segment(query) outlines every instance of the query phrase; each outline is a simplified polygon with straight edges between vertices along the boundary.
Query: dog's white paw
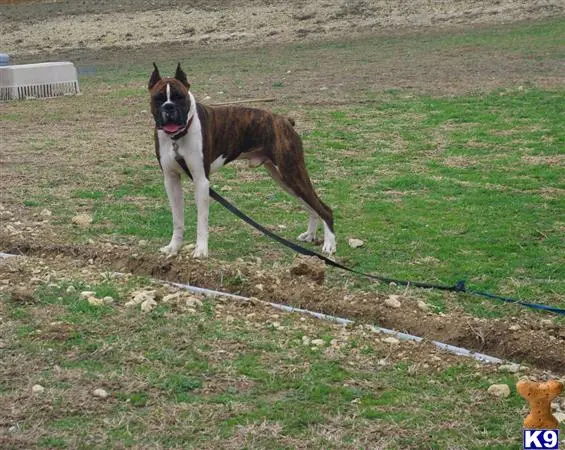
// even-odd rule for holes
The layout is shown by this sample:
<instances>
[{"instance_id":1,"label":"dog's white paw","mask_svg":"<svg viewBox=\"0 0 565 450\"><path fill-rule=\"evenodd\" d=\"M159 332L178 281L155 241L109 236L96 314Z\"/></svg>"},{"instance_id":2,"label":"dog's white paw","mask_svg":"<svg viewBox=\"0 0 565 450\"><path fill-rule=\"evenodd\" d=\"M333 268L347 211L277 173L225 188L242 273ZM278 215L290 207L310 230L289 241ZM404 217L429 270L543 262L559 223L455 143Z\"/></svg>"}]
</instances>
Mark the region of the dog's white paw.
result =
<instances>
[{"instance_id":1,"label":"dog's white paw","mask_svg":"<svg viewBox=\"0 0 565 450\"><path fill-rule=\"evenodd\" d=\"M171 242L166 246L160 248L160 252L163 253L168 256L172 256L177 255L181 246L181 243L175 243Z\"/></svg>"},{"instance_id":2,"label":"dog's white paw","mask_svg":"<svg viewBox=\"0 0 565 450\"><path fill-rule=\"evenodd\" d=\"M204 258L208 257L208 249L205 247L201 247L197 246L194 250L192 254L192 257L195 258Z\"/></svg>"},{"instance_id":3,"label":"dog's white paw","mask_svg":"<svg viewBox=\"0 0 565 450\"><path fill-rule=\"evenodd\" d=\"M323 246L322 248L322 252L327 255L329 256L333 255L336 251L336 245L335 241L325 241Z\"/></svg>"},{"instance_id":4,"label":"dog's white paw","mask_svg":"<svg viewBox=\"0 0 565 450\"><path fill-rule=\"evenodd\" d=\"M307 230L306 232L302 233L298 236L298 240L302 242L314 242L316 238L316 235L308 232Z\"/></svg>"}]
</instances>

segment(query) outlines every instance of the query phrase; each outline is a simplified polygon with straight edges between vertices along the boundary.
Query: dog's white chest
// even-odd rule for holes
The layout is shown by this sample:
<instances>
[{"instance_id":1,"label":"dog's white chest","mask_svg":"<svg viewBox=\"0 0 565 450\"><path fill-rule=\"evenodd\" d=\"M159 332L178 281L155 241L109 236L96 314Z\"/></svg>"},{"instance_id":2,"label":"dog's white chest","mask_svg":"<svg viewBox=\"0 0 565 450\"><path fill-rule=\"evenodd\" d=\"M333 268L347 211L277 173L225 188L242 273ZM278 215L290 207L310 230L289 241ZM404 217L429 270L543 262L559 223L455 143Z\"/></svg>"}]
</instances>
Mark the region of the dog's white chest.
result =
<instances>
[{"instance_id":1,"label":"dog's white chest","mask_svg":"<svg viewBox=\"0 0 565 450\"><path fill-rule=\"evenodd\" d=\"M163 170L173 170L181 173L181 169L176 160L177 154L183 158L194 177L204 173L204 162L202 148L202 141L200 134L197 130L191 130L186 135L176 141L174 141L163 132L158 130L159 147L160 153L160 159Z\"/></svg>"},{"instance_id":2,"label":"dog's white chest","mask_svg":"<svg viewBox=\"0 0 565 450\"><path fill-rule=\"evenodd\" d=\"M175 159L175 152L173 146L173 141L161 131L158 131L159 147L159 154L160 162L161 166L164 171L171 171L180 172L180 167Z\"/></svg>"}]
</instances>

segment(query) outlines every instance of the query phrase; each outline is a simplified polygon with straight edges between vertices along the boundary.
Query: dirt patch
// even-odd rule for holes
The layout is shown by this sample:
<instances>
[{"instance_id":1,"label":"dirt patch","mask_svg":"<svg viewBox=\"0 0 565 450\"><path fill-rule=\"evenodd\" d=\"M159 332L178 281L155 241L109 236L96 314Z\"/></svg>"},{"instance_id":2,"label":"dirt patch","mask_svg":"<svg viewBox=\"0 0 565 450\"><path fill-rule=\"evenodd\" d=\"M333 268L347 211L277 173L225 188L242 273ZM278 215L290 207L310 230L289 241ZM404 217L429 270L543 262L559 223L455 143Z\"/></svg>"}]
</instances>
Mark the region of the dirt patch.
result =
<instances>
[{"instance_id":1,"label":"dirt patch","mask_svg":"<svg viewBox=\"0 0 565 450\"><path fill-rule=\"evenodd\" d=\"M323 283L325 276L325 265L322 261L315 257L298 256L290 269L290 274L296 277L305 277L319 284Z\"/></svg>"},{"instance_id":2,"label":"dirt patch","mask_svg":"<svg viewBox=\"0 0 565 450\"><path fill-rule=\"evenodd\" d=\"M352 293L341 287L329 288L301 277L292 276L286 267L276 271L264 269L255 263L237 262L227 264L214 261L198 261L181 256L173 259L147 254L133 256L128 249L108 248L102 251L95 246L79 246L65 245L45 246L19 242L7 241L0 236L0 247L13 254L41 255L53 258L73 258L76 264L88 264L101 270L111 270L154 277L158 279L185 283L259 298L266 301L280 303L353 319L362 323L373 324L448 343L513 361L523 361L541 369L548 369L561 374L565 373L565 333L563 327L552 323L548 316L534 316L523 310L517 310L516 316L509 319L478 319L458 310L442 315L425 312L418 308L417 290L402 299L402 308L395 309L387 306L382 295L365 292Z\"/></svg>"},{"instance_id":3,"label":"dirt patch","mask_svg":"<svg viewBox=\"0 0 565 450\"><path fill-rule=\"evenodd\" d=\"M224 45L229 47L326 39L371 33L381 30L397 30L401 28L441 27L458 25L503 23L552 17L565 13L565 7L561 1L526 1L502 0L494 3L482 0L469 0L461 2L430 2L423 0L408 2L383 1L375 3L363 0L330 2L319 0L308 2L297 0L289 2L263 2L248 0L221 2L191 2L189 6L184 2L172 0L156 3L148 0L104 1L89 3L66 1L22 3L2 7L0 14L4 29L0 46L4 51L16 56L51 53L74 48L98 49L115 46L133 48L155 43L194 46Z\"/></svg>"}]
</instances>

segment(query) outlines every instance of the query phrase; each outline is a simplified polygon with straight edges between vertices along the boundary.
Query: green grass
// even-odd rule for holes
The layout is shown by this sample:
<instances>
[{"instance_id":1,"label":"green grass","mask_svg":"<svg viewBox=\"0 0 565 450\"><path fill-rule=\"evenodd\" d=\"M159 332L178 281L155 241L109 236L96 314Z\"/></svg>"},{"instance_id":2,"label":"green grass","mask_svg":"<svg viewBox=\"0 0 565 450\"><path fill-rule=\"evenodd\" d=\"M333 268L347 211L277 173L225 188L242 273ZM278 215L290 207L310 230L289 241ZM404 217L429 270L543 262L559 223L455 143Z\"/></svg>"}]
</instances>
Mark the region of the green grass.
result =
<instances>
[{"instance_id":1,"label":"green grass","mask_svg":"<svg viewBox=\"0 0 565 450\"><path fill-rule=\"evenodd\" d=\"M560 114L565 98L565 91L528 90L500 91L485 95L446 98L418 97L395 94L368 105L308 110L309 118L315 125L312 131L303 134L309 169L322 198L334 208L340 256L358 269L398 278L448 283L464 278L475 288L565 306L565 300L556 294L565 288L560 258L564 250L558 211L564 211L562 150L565 140ZM165 243L171 231L170 213L160 175L156 168L135 173L113 192L114 200L92 196L95 221L101 224L98 232L135 236ZM305 227L306 215L292 198L280 191L265 174L259 180L240 182L237 175L246 169L227 167L212 178L215 186L232 188L227 196L244 211L272 229L285 224L284 237L295 238ZM210 246L215 257L230 260L242 255L256 255L278 247L263 237L253 238L250 229L214 203L211 208L210 225L223 231L211 234ZM186 192L186 238L191 241L195 233L195 214L191 191ZM365 246L357 250L350 249L345 242L349 236L365 240ZM462 304L472 311L474 306L466 299ZM146 199L134 204L125 198Z\"/></svg>"},{"instance_id":2,"label":"green grass","mask_svg":"<svg viewBox=\"0 0 565 450\"><path fill-rule=\"evenodd\" d=\"M379 440L387 448L443 448L461 446L468 448L519 448L524 401L513 391L509 399L495 400L485 393L492 382L515 385L516 376L492 372L466 360L436 360L432 366L423 365L422 351L410 346L401 347L409 354L393 351L360 328L343 329L339 326L287 314L281 319L286 329L276 331L264 321L273 313L255 306L256 322L246 320L249 309L235 304L209 302L195 314L178 314L165 305L146 315L114 303L109 314L93 316L89 310L68 309L74 317L58 317L57 326L72 327L72 334L64 341L52 334L53 316L45 313L51 308L73 308L74 298L57 299L68 283L61 283L59 287L40 287L34 295L38 302L25 304L28 314L10 323L10 327L29 330L13 340L6 364L23 352L28 356L24 365L33 366L33 380L45 386L47 392L39 397L23 397L18 404L21 411L35 410L35 414L24 414L18 423L23 432L34 426L31 441L42 447L127 446L205 448L227 445L283 448L307 441L316 448L341 448ZM0 401L9 403L23 389L29 389L27 380L9 371L3 378ZM114 282L92 287L97 291L123 293L134 285ZM327 345L315 349L302 345L303 334L323 337ZM91 392L102 385L111 395L105 400L93 398ZM18 306L6 301L9 310ZM330 348L332 338L339 346ZM385 357L387 364L376 364Z\"/></svg>"}]
</instances>

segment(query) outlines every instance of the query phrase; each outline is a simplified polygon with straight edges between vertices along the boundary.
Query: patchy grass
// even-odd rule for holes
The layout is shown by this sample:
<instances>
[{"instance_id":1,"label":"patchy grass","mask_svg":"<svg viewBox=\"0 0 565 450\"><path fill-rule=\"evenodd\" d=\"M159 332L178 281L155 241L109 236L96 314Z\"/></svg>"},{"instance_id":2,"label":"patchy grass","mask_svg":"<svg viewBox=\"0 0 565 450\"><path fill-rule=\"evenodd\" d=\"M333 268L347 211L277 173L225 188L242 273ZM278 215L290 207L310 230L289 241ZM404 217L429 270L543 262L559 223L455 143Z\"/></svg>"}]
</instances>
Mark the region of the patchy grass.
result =
<instances>
[{"instance_id":1,"label":"patchy grass","mask_svg":"<svg viewBox=\"0 0 565 450\"><path fill-rule=\"evenodd\" d=\"M565 300L558 293L565 289L560 258L564 250L561 234L562 225L556 212L564 209L563 163L559 156L565 140L559 112L565 99L565 91L544 91L528 89L498 92L472 97L435 98L389 93L367 105L333 108L314 108L308 111L308 129L302 133L307 151L307 163L316 187L323 199L334 208L339 248L338 255L356 268L392 277L448 283L464 278L475 288L565 306ZM134 236L148 240L156 247L167 240L171 231L170 213L158 169L147 154L140 169L121 178L121 184L105 191L76 191L75 197L88 200L96 225L90 236L105 234ZM243 210L267 226L292 239L305 228L306 215L292 198L278 189L262 169L253 171L239 163L225 168L213 177L214 185ZM211 208L211 248L215 256L224 259L275 252L277 261L282 255L275 245L239 222L214 203ZM195 234L194 204L191 192L186 190L186 237L190 241ZM350 249L345 242L348 237L362 238L366 245L360 249ZM475 303L465 298L457 301L470 312L480 312Z\"/></svg>"},{"instance_id":2,"label":"patchy grass","mask_svg":"<svg viewBox=\"0 0 565 450\"><path fill-rule=\"evenodd\" d=\"M563 176L563 107L565 91L558 81L564 49L563 18L541 23L445 34L369 38L340 42L185 54L197 96L211 94L214 99L277 95L274 111L294 116L306 147L308 166L318 193L335 210L339 258L356 268L389 276L450 283L465 277L475 287L563 306ZM346 329L252 306L210 301L191 315L162 304L146 315L123 306L132 289L148 284L146 280L116 281L108 274L87 282L77 275L41 286L19 300L0 292L0 404L0 446L4 448L299 448L519 448L525 404L515 393L498 401L486 395L487 386L498 381L514 385L515 377L418 345L390 345L361 327ZM55 242L125 242L134 252L155 251L168 240L171 229L170 213L152 145L152 126L146 91L148 54L140 63L120 55L117 67L101 61L96 74L81 78L82 97L0 104L7 149L2 201L11 214L6 222L16 235L31 240L55 236ZM307 215L260 170L253 171L236 162L213 176L213 185L260 222L292 239L305 229ZM210 252L224 260L261 256L264 265L288 263L292 256L212 204ZM517 309L436 292L418 292L439 313L461 308L478 317L519 316ZM327 284L382 291L396 289L330 273ZM115 298L114 304L96 307L67 290L70 285ZM195 217L191 186L186 184L186 240L195 236ZM6 270L0 279L27 285L37 273ZM88 230L73 228L70 218L79 212L94 214L94 225ZM363 238L365 246L354 251L345 244L348 237ZM243 274L222 281L235 289L247 282ZM303 345L303 337L324 339L321 347ZM43 395L32 395L31 388L36 382L46 387ZM91 393L101 387L111 394L103 401ZM53 216L38 216L47 207Z\"/></svg>"},{"instance_id":3,"label":"patchy grass","mask_svg":"<svg viewBox=\"0 0 565 450\"><path fill-rule=\"evenodd\" d=\"M147 314L123 306L130 290L145 284L141 279L90 284L74 281L72 285L96 291L99 296L114 293L117 302L93 315L93 307L75 293L67 294L68 282L39 286L33 294L34 300L21 305L3 293L3 304L12 320L6 324L10 337L2 350L0 402L14 406L0 410L1 422L16 428L0 437L2 445L47 448L90 447L154 447L215 448L221 447L290 448L305 442L312 448L356 448L374 445L389 448L442 448L463 446L467 448L519 448L524 401L514 392L508 399L496 400L485 393L492 382L516 383L515 376L501 374L473 362L437 353L429 347L410 344L387 345L363 327L348 328L286 314L282 316L260 306L209 301L193 314L181 314L164 304ZM324 338L323 346L303 345L303 336ZM102 387L111 395L105 399L95 398L91 392ZM40 384L46 388L43 394L31 394L31 385ZM24 310L26 314L13 314L15 309Z\"/></svg>"},{"instance_id":4,"label":"patchy grass","mask_svg":"<svg viewBox=\"0 0 565 450\"><path fill-rule=\"evenodd\" d=\"M564 89L542 90L524 82L522 86L469 96L433 97L395 88L376 90L371 84L356 83L342 88L344 99L355 98L351 104L303 106L287 92L287 99L275 107L277 112L293 115L305 143L308 167L318 193L335 211L339 258L358 269L392 277L450 284L464 277L473 288L565 307L563 267L559 260L564 250L560 212L564 210L562 105L565 100ZM83 96L40 102L19 102L1 106L9 117L29 117L30 135L10 144L23 159L42 160L42 167L28 183L23 182L30 172L24 165L13 164L13 181L6 193L6 200L24 206L22 213L36 214L43 208L50 207L61 238L85 239L111 236L115 241L127 237L148 240L148 248L155 251L169 239L172 226L168 204L152 147L151 121L145 89L146 67L133 66L105 68L82 80ZM519 57L553 60L562 46L561 19L537 24L416 37L370 38L336 43L293 45L279 49L276 58L266 50L191 56L191 69L197 95L219 90L224 76L236 77L241 88L298 85L289 74L283 83L279 77L282 69L302 67L306 61L344 58L341 65L362 68L365 60L374 62L407 46L417 55L460 50L474 44L481 51L508 51L512 46ZM212 184L249 215L292 240L304 229L308 218L295 201L277 187L262 169L249 170L244 163L234 163L212 176ZM212 204L210 219L210 250L215 257L230 260L244 255L277 262L290 260L290 254L237 220L216 204ZM455 304L474 314L485 316L515 314L513 309L484 306L479 300L461 296L454 300L428 295L442 311ZM193 241L195 234L195 211L191 187L186 187L186 241ZM94 227L87 231L71 229L66 225L78 210L94 214ZM261 56L258 72L267 84L259 85L246 68L258 51ZM350 236L364 239L365 247L353 250L345 244ZM332 85L324 96L331 100L341 100ZM353 285L371 289L364 280L354 279ZM209 72L221 77L214 81L201 76Z\"/></svg>"}]
</instances>

